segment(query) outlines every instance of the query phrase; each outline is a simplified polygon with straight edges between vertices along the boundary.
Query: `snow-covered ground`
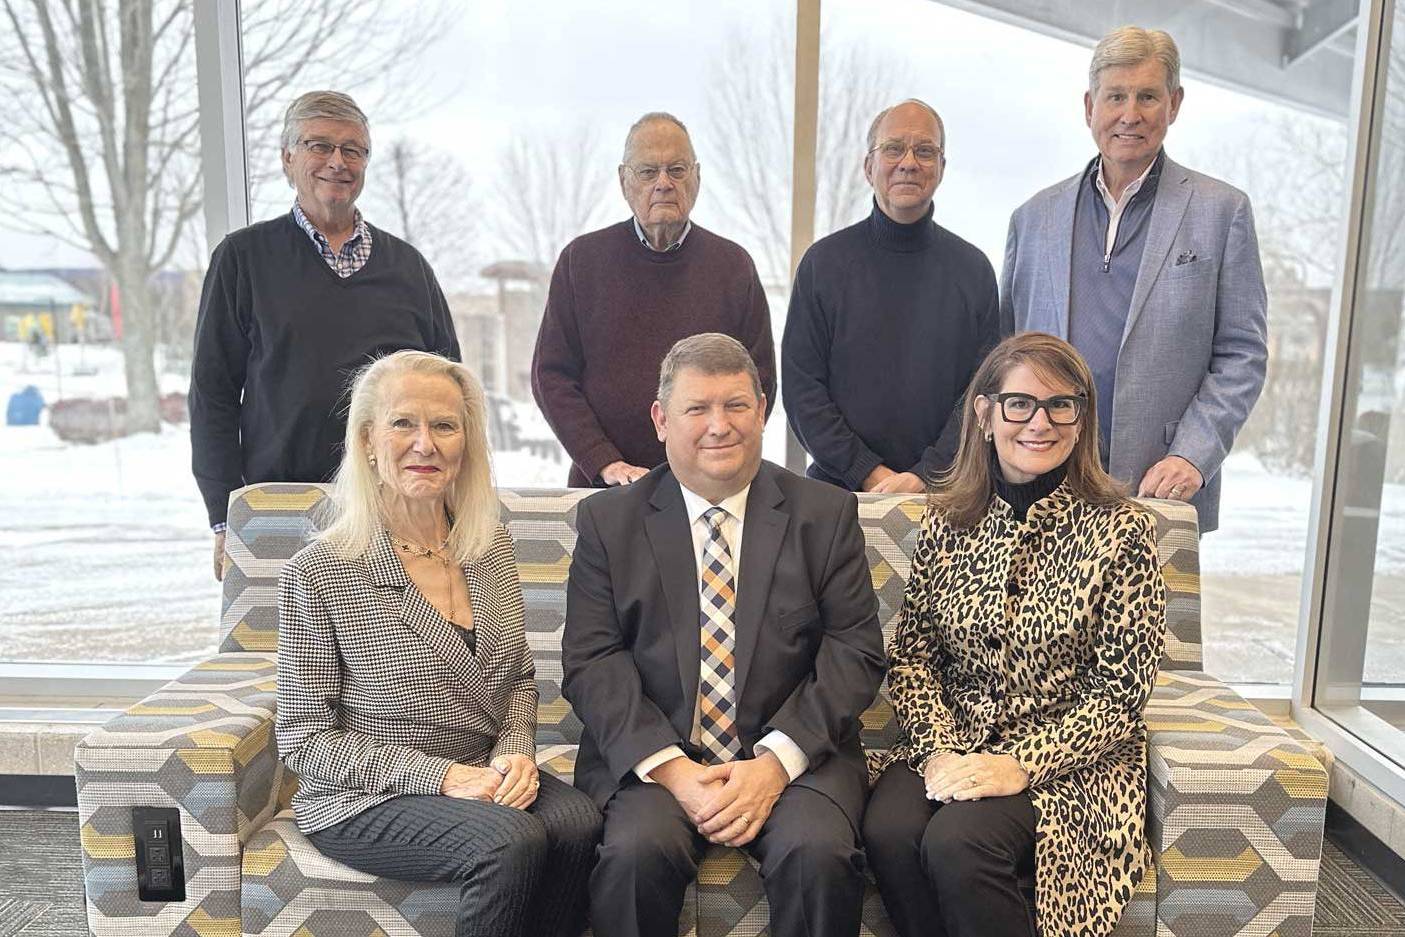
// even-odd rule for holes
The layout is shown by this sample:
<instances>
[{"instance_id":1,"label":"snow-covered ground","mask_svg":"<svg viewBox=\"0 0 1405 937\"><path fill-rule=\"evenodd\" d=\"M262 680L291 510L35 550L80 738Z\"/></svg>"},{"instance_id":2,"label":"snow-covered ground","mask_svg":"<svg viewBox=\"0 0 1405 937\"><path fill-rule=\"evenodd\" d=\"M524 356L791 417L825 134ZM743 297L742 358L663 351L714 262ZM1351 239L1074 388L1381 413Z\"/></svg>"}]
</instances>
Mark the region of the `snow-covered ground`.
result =
<instances>
[{"instance_id":1,"label":"snow-covered ground","mask_svg":"<svg viewBox=\"0 0 1405 937\"><path fill-rule=\"evenodd\" d=\"M219 588L210 571L210 539L202 504L191 476L188 432L183 426L91 446L65 445L44 427L0 427L0 660L38 660L189 662L198 659L215 645ZM1285 682L1291 678L1312 483L1267 472L1250 454L1236 454L1226 464L1221 530L1202 541L1206 668L1234 679ZM1367 679L1405 683L1405 486L1389 485L1384 493L1373 584L1373 610L1367 658ZM0 342L0 398L34 383L49 401L62 397L122 395L121 356L112 348L88 348L82 354L87 373L77 374L78 351L64 346L58 374L52 357L36 365L22 345ZM565 481L566 465L519 451L495 454L495 475L500 485L555 486ZM183 390L187 380L177 373L162 376L163 390Z\"/></svg>"}]
</instances>

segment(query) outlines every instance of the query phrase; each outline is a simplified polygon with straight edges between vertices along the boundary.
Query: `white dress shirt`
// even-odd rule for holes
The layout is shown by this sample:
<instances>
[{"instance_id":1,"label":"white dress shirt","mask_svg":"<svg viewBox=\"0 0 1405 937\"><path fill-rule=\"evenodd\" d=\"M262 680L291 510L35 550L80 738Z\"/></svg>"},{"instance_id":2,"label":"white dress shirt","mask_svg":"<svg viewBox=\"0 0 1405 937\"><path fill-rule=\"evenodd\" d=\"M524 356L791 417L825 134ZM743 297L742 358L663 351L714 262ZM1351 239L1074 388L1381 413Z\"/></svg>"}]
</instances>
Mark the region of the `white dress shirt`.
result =
<instances>
[{"instance_id":1,"label":"white dress shirt","mask_svg":"<svg viewBox=\"0 0 1405 937\"><path fill-rule=\"evenodd\" d=\"M697 581L701 580L705 548L710 528L702 516L714 506L723 508L727 513L721 525L721 532L728 545L732 559L734 586L739 596L741 588L739 564L744 528L744 517L750 485L715 505L705 498L680 485L690 525ZM778 758L792 782L808 769L808 757L792 739L779 730L771 730L754 746L757 753L770 752ZM653 769L675 758L686 757L684 752L678 745L671 745L641 760L634 768L635 774L647 783L654 783L649 774ZM690 742L696 746L700 739L700 703L695 703Z\"/></svg>"},{"instance_id":2,"label":"white dress shirt","mask_svg":"<svg viewBox=\"0 0 1405 937\"><path fill-rule=\"evenodd\" d=\"M1114 199L1105 183L1101 158L1099 160L1096 178L1096 187L1104 202L1109 214L1109 219L1105 242L1105 255L1110 256L1114 248L1121 215L1133 197L1142 187L1155 162L1148 165L1141 175L1128 184L1120 198Z\"/></svg>"}]
</instances>

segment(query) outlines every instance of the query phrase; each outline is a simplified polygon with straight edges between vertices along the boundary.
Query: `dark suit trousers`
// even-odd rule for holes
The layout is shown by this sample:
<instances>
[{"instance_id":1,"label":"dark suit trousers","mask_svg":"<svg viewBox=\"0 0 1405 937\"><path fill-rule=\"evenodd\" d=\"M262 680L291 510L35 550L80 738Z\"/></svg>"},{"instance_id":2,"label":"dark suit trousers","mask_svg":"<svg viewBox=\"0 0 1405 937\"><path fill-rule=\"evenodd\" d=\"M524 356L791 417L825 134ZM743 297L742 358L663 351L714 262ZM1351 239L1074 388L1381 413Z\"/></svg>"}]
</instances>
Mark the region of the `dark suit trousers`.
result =
<instances>
[{"instance_id":1,"label":"dark suit trousers","mask_svg":"<svg viewBox=\"0 0 1405 937\"><path fill-rule=\"evenodd\" d=\"M863 836L866 852L886 908L901 937L1033 937L1037 935L1034 910L1034 841L1036 814L1027 792L1012 796L946 804L926 799L923 779L903 763L891 765L876 784L865 812Z\"/></svg>"},{"instance_id":2,"label":"dark suit trousers","mask_svg":"<svg viewBox=\"0 0 1405 937\"><path fill-rule=\"evenodd\" d=\"M587 796L543 772L538 797L526 811L481 801L438 796L401 796L369 809L341 823L309 835L309 839L322 853L355 869L378 876L411 881L461 882L461 898L456 937L573 937L583 930L585 889L600 829L600 814Z\"/></svg>"},{"instance_id":3,"label":"dark suit trousers","mask_svg":"<svg viewBox=\"0 0 1405 937\"><path fill-rule=\"evenodd\" d=\"M707 844L664 786L633 781L616 792L606 806L604 836L590 884L592 931L598 937L676 937L686 887L693 881ZM776 937L854 937L858 934L864 881L862 854L854 831L844 813L827 796L793 784L784 791L759 835L745 848L758 862L770 908L770 933Z\"/></svg>"}]
</instances>

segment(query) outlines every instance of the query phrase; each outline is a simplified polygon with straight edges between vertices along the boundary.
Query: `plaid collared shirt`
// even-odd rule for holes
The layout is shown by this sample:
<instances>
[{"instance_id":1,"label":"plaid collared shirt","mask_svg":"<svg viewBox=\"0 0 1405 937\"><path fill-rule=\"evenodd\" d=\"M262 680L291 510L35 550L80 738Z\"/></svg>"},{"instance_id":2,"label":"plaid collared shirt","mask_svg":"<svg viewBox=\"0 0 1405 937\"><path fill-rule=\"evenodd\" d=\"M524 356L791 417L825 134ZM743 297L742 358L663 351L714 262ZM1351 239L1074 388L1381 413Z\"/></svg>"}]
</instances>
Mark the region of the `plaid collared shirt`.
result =
<instances>
[{"instance_id":1,"label":"plaid collared shirt","mask_svg":"<svg viewBox=\"0 0 1405 937\"><path fill-rule=\"evenodd\" d=\"M666 253L678 250L691 230L691 221L686 222L684 228L679 235L676 241L661 250L653 247L638 220L634 218L634 227L636 235L645 247L656 252Z\"/></svg>"},{"instance_id":2,"label":"plaid collared shirt","mask_svg":"<svg viewBox=\"0 0 1405 937\"><path fill-rule=\"evenodd\" d=\"M372 243L371 232L359 210L355 210L355 223L353 233L338 252L333 252L328 239L312 224L295 199L293 210L294 220L308 235L325 261L341 278L347 278L362 268L369 259Z\"/></svg>"}]
</instances>

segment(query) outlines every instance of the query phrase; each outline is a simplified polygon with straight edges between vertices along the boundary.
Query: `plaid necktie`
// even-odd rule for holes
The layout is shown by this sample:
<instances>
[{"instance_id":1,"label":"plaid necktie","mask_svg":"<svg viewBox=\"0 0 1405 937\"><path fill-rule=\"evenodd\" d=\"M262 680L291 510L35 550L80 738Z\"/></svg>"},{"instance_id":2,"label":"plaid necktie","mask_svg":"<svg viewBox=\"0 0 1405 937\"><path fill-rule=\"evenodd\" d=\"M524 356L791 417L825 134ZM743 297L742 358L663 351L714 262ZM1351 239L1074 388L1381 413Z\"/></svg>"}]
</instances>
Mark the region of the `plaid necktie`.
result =
<instances>
[{"instance_id":1,"label":"plaid necktie","mask_svg":"<svg viewBox=\"0 0 1405 937\"><path fill-rule=\"evenodd\" d=\"M741 748L736 729L735 651L735 582L731 552L720 527L728 514L724 509L714 506L704 513L703 520L709 525L709 536L704 546L700 590L701 667L699 689L700 739L703 748L714 763L730 761L740 755Z\"/></svg>"}]
</instances>

